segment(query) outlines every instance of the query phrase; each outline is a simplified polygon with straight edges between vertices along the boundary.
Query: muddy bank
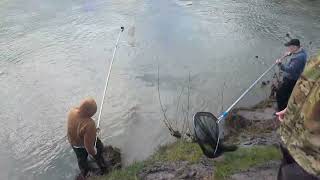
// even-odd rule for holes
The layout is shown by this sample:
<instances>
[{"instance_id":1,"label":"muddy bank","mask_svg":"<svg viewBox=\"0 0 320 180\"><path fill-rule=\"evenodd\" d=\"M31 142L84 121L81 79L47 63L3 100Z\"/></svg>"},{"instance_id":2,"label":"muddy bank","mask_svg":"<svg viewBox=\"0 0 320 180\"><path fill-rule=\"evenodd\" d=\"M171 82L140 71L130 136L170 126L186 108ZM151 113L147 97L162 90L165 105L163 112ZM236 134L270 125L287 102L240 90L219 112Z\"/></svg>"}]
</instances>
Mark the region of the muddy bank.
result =
<instances>
[{"instance_id":1,"label":"muddy bank","mask_svg":"<svg viewBox=\"0 0 320 180\"><path fill-rule=\"evenodd\" d=\"M230 180L275 180L277 176L278 168L280 166L280 162L278 161L271 161L262 165L255 167L249 169L235 174L230 177Z\"/></svg>"},{"instance_id":2,"label":"muddy bank","mask_svg":"<svg viewBox=\"0 0 320 180\"><path fill-rule=\"evenodd\" d=\"M187 161L167 162L163 162L165 163L158 162L153 165L145 167L139 174L138 176L140 179L147 180L152 180L159 179L157 180L172 179L212 179L213 175L213 163L204 158L200 163L194 164L191 163Z\"/></svg>"}]
</instances>

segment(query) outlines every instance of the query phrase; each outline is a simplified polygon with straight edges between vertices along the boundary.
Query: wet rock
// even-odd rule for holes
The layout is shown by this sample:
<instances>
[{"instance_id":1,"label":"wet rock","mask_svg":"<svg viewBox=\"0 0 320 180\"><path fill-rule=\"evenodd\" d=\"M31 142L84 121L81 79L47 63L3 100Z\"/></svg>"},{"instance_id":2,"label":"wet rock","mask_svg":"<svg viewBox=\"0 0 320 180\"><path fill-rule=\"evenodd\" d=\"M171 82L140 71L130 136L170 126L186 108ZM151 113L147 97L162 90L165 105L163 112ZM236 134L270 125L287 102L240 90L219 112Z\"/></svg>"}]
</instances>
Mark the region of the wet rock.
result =
<instances>
[{"instance_id":1,"label":"wet rock","mask_svg":"<svg viewBox=\"0 0 320 180\"><path fill-rule=\"evenodd\" d=\"M280 165L280 162L278 161L271 161L263 165L249 169L250 170L240 172L235 174L230 177L231 180L258 180L256 179L263 180L275 180L277 176L278 169Z\"/></svg>"},{"instance_id":2,"label":"wet rock","mask_svg":"<svg viewBox=\"0 0 320 180\"><path fill-rule=\"evenodd\" d=\"M188 178L191 178L196 176L197 172L198 171L192 171L188 173Z\"/></svg>"},{"instance_id":3,"label":"wet rock","mask_svg":"<svg viewBox=\"0 0 320 180\"><path fill-rule=\"evenodd\" d=\"M251 108L246 108L235 110L229 120L228 118L225 124L226 124L225 132L227 132L225 137L226 141L238 144L241 146L267 145L275 145L279 143L280 139L279 135L276 131L279 126L279 123L274 115L275 110L274 109L272 101L269 103L265 103L261 105Z\"/></svg>"},{"instance_id":4,"label":"wet rock","mask_svg":"<svg viewBox=\"0 0 320 180\"><path fill-rule=\"evenodd\" d=\"M107 172L110 172L114 170L119 169L122 167L121 154L120 149L118 148L113 147L109 145L107 145L105 146L102 154L106 162L109 166L107 168ZM89 160L89 164L90 170L88 174L88 177L94 177L99 176L101 175L101 171L100 169L94 160L90 159ZM81 175L79 175L75 178L81 180L82 179Z\"/></svg>"},{"instance_id":5,"label":"wet rock","mask_svg":"<svg viewBox=\"0 0 320 180\"><path fill-rule=\"evenodd\" d=\"M245 128L251 125L253 123L247 119L243 118L245 117L240 116L236 113L232 113L227 119L225 124L227 128L227 129L232 130L236 130Z\"/></svg>"},{"instance_id":6,"label":"wet rock","mask_svg":"<svg viewBox=\"0 0 320 180\"><path fill-rule=\"evenodd\" d=\"M108 145L104 147L103 158L104 156L105 160L111 163L111 168L112 170L121 168L122 166L121 156L121 152L119 148L113 147L109 145Z\"/></svg>"},{"instance_id":7,"label":"wet rock","mask_svg":"<svg viewBox=\"0 0 320 180\"><path fill-rule=\"evenodd\" d=\"M179 175L179 179L187 179L194 178L196 176L197 172L198 171L192 170L189 172L185 171L180 177Z\"/></svg>"},{"instance_id":8,"label":"wet rock","mask_svg":"<svg viewBox=\"0 0 320 180\"><path fill-rule=\"evenodd\" d=\"M240 116L244 119L246 119L252 121L267 121L273 119L274 119L274 115L273 115L275 111L273 108L267 108L258 110L260 109L254 111L246 110L241 110L237 112L237 115Z\"/></svg>"}]
</instances>

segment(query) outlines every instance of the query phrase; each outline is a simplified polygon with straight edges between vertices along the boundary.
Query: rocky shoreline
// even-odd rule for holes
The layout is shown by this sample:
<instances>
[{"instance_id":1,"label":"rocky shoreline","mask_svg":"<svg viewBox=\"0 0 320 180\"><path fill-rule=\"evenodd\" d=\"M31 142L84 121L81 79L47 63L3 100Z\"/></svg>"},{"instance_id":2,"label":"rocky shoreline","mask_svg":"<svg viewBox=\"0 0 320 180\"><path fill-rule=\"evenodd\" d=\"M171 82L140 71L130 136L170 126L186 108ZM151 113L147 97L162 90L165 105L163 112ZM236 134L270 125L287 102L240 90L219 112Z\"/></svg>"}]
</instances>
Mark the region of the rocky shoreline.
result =
<instances>
[{"instance_id":1,"label":"rocky shoreline","mask_svg":"<svg viewBox=\"0 0 320 180\"><path fill-rule=\"evenodd\" d=\"M274 114L276 112L274 107L275 105L272 99L268 99L261 102L255 106L250 108L243 108L235 109L226 121L226 128L225 126L226 134L226 140L230 142L235 143L241 146L266 145L278 145L280 141L279 133L277 133L277 129L280 125L276 118Z\"/></svg>"},{"instance_id":2,"label":"rocky shoreline","mask_svg":"<svg viewBox=\"0 0 320 180\"><path fill-rule=\"evenodd\" d=\"M280 139L276 130L279 124L277 123L276 118L273 114L274 114L273 102L271 100L267 100L260 103L260 106L249 108L245 108L235 109L227 120L226 127L227 135L226 142L229 143L236 144L240 147L265 146L278 146ZM154 165L145 167L139 175L140 179L148 180L181 179L213 179L214 175L214 162L224 158L223 155L222 157L214 160L207 159L206 157L202 157L201 163L193 164L184 161L171 163L157 163ZM271 161L237 173L229 177L232 180L264 179L268 180L275 179L279 165L279 161Z\"/></svg>"},{"instance_id":3,"label":"rocky shoreline","mask_svg":"<svg viewBox=\"0 0 320 180\"><path fill-rule=\"evenodd\" d=\"M106 176L96 178L99 179L111 179L123 180L132 179L152 180L199 179L221 179L244 180L265 179L267 180L276 179L277 169L279 166L281 156L278 150L278 145L280 140L277 131L279 125L274 114L274 102L268 99L250 108L239 108L232 111L225 124L226 128L225 142L232 144L237 144L240 148L239 152L229 153L213 160L205 157L196 143L179 141L175 144L160 148L154 155L144 162L140 162L120 170L116 170ZM235 159L230 162L238 161L239 167L227 167L231 157ZM259 152L266 153L260 155ZM119 165L119 162L113 162ZM254 152L255 156L251 157ZM242 159L242 157L247 158L249 159Z\"/></svg>"}]
</instances>

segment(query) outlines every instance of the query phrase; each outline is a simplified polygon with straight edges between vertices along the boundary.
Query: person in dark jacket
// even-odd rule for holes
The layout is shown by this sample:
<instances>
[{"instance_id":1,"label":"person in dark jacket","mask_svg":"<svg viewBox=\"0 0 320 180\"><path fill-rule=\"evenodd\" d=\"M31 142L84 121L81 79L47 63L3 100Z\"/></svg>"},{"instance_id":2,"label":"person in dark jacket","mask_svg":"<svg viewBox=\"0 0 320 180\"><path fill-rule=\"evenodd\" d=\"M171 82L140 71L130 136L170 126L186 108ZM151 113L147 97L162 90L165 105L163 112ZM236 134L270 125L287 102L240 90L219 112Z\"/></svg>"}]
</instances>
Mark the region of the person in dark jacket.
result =
<instances>
[{"instance_id":1,"label":"person in dark jacket","mask_svg":"<svg viewBox=\"0 0 320 180\"><path fill-rule=\"evenodd\" d=\"M284 73L284 75L283 80L278 89L276 93L276 97L278 108L279 112L280 111L286 108L289 99L293 89L296 83L304 69L306 63L307 57L306 51L301 47L300 42L298 39L293 39L288 42L284 45L288 48L287 49L286 55L291 56L292 56L290 60L287 64L283 64L280 59L276 61L276 62Z\"/></svg>"}]
</instances>

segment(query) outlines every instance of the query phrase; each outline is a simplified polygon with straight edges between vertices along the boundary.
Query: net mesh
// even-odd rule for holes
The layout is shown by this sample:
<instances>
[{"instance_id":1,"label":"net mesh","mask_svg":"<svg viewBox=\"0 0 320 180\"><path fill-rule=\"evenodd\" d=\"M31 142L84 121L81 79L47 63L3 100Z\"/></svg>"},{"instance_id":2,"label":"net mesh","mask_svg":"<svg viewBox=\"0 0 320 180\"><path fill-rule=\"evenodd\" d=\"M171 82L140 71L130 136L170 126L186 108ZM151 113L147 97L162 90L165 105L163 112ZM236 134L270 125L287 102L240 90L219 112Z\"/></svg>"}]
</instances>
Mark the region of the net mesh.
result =
<instances>
[{"instance_id":1,"label":"net mesh","mask_svg":"<svg viewBox=\"0 0 320 180\"><path fill-rule=\"evenodd\" d=\"M212 113L208 112L199 112L194 115L194 120L193 118L194 124L194 131L195 137L204 154L208 157L210 158L214 158L215 156L216 145L218 144L219 134L219 126L217 122L217 119Z\"/></svg>"}]
</instances>

